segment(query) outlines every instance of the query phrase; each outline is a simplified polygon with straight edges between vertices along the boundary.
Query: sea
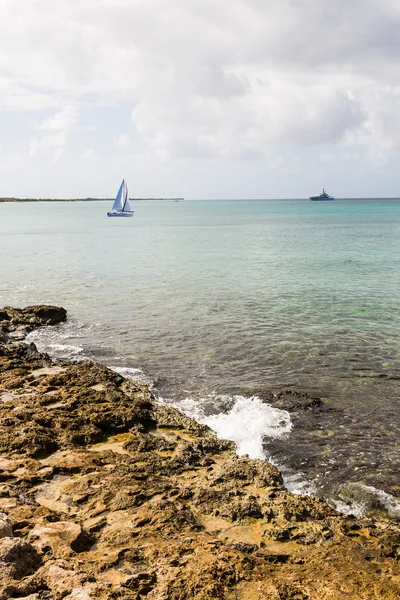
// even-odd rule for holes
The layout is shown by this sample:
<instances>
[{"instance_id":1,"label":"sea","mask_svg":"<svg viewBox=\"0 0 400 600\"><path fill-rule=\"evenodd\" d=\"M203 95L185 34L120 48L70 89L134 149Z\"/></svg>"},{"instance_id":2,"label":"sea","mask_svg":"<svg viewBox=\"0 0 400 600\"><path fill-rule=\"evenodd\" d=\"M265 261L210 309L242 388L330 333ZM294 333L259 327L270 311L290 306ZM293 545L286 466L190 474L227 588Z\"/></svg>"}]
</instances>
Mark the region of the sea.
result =
<instances>
[{"instance_id":1,"label":"sea","mask_svg":"<svg viewBox=\"0 0 400 600\"><path fill-rule=\"evenodd\" d=\"M107 219L108 203L99 201L0 203L1 305L55 304L68 309L67 323L31 333L28 339L55 358L98 361L128 377L148 383L159 402L169 403L215 430L219 436L236 441L238 453L272 461L281 469L286 486L292 491L320 496L344 512L359 514L372 509L386 510L392 518L400 518L400 200L375 198L312 202L308 200L252 200L134 201L132 219ZM321 399L321 406L288 412L267 399L284 391Z\"/></svg>"}]
</instances>

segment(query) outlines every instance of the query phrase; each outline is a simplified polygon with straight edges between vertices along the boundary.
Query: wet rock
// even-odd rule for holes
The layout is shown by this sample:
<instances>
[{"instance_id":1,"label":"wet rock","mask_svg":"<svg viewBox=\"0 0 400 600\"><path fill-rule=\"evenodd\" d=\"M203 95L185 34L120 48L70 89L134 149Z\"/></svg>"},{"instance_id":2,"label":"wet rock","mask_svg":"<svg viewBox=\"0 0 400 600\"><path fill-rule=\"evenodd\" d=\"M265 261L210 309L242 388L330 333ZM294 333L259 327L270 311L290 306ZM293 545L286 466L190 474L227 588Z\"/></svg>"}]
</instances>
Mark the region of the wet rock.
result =
<instances>
[{"instance_id":1,"label":"wet rock","mask_svg":"<svg viewBox=\"0 0 400 600\"><path fill-rule=\"evenodd\" d=\"M54 325L66 320L67 314L64 308L44 305L37 305L35 306L30 306L20 309L19 308L7 307L0 309L0 342L5 343L10 340L15 341L22 340L29 332L38 327L46 325Z\"/></svg>"},{"instance_id":2,"label":"wet rock","mask_svg":"<svg viewBox=\"0 0 400 600\"><path fill-rule=\"evenodd\" d=\"M35 377L36 368L32 370L32 364L20 357L20 347L8 346L2 360L0 348L0 362L8 366L4 378L7 386L14 390L22 386L22 392L9 402L10 408L6 415L0 411L0 450L36 457L45 456L63 447L72 446L83 447L103 440L110 435L128 432L131 428L146 429L153 423L149 409L150 393L147 389L139 390L133 401L118 387L124 382L120 376L99 365L88 362L71 365L56 372L51 370L40 377ZM43 394L50 388L58 390L59 398L58 407L48 411L48 399L44 402ZM93 385L99 381L104 383L105 391L100 392L93 389ZM10 362L14 363L18 374L16 378L11 376ZM25 378L21 382L21 372ZM24 366L22 372L21 361Z\"/></svg>"},{"instance_id":3,"label":"wet rock","mask_svg":"<svg viewBox=\"0 0 400 600\"><path fill-rule=\"evenodd\" d=\"M0 322L8 327L9 331L17 330L17 328L21 329L26 326L32 329L36 327L47 325L54 325L66 320L67 316L65 308L48 305L34 305L23 308L4 307L4 308L0 310Z\"/></svg>"},{"instance_id":4,"label":"wet rock","mask_svg":"<svg viewBox=\"0 0 400 600\"><path fill-rule=\"evenodd\" d=\"M282 476L276 467L265 461L254 459L247 459L243 457L240 458L235 455L232 455L214 470L214 475L211 484L217 484L226 483L230 481L239 482L243 485L253 483L260 487L282 485Z\"/></svg>"},{"instance_id":5,"label":"wet rock","mask_svg":"<svg viewBox=\"0 0 400 600\"><path fill-rule=\"evenodd\" d=\"M338 498L347 506L349 511L353 511L355 514L362 513L368 516L384 517L389 516L393 519L400 521L400 504L393 496L373 487L351 482L341 485L337 493Z\"/></svg>"},{"instance_id":6,"label":"wet rock","mask_svg":"<svg viewBox=\"0 0 400 600\"><path fill-rule=\"evenodd\" d=\"M302 410L313 409L320 407L323 404L321 398L309 396L307 393L298 392L293 390L285 390L279 393L265 392L259 394L263 401L273 405L275 407L290 412L294 412Z\"/></svg>"}]
</instances>

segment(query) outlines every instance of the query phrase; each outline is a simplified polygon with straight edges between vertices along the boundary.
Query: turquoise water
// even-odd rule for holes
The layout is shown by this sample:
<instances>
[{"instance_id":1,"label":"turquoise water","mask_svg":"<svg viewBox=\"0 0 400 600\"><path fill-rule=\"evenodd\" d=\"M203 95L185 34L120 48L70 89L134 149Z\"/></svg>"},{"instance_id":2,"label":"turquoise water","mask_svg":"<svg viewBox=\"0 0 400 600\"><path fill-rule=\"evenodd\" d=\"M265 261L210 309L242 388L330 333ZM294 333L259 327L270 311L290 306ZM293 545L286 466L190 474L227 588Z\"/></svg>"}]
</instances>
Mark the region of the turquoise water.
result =
<instances>
[{"instance_id":1,"label":"turquoise water","mask_svg":"<svg viewBox=\"0 0 400 600\"><path fill-rule=\"evenodd\" d=\"M400 332L400 200L338 200L329 204L304 201L134 201L134 219L106 219L107 204L99 202L0 204L2 275L0 303L20 306L41 302L64 305L72 319L68 326L47 334L47 349L60 356L90 356L114 366L141 370L154 384L159 394L178 403L188 397L199 402L214 397L212 411L225 410L216 395L251 397L269 390L293 389L323 398L323 410L292 415L293 430L280 439L266 438L264 447L271 457L315 482L320 489L333 482L358 481L400 495L398 484L400 456L397 446L399 430Z\"/></svg>"}]
</instances>

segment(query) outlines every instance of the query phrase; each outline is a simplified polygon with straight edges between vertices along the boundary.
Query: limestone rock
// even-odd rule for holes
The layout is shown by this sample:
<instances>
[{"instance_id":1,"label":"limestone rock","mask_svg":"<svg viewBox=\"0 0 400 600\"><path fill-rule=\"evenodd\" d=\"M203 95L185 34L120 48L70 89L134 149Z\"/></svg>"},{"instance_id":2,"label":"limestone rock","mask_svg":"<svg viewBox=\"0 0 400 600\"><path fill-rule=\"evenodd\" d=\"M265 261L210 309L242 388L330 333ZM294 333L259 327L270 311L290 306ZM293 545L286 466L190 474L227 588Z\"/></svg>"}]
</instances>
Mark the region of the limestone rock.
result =
<instances>
[{"instance_id":1,"label":"limestone rock","mask_svg":"<svg viewBox=\"0 0 400 600\"><path fill-rule=\"evenodd\" d=\"M32 545L23 540L15 538L2 538L0 541L0 573L3 577L18 580L34 572L40 566L41 560L39 555Z\"/></svg>"},{"instance_id":2,"label":"limestone rock","mask_svg":"<svg viewBox=\"0 0 400 600\"><path fill-rule=\"evenodd\" d=\"M66 521L59 521L51 523L44 523L36 525L29 535L29 539L34 547L42 553L46 548L51 548L52 554L55 558L65 558L74 554L73 546L82 534L82 530L79 524Z\"/></svg>"},{"instance_id":3,"label":"limestone rock","mask_svg":"<svg viewBox=\"0 0 400 600\"><path fill-rule=\"evenodd\" d=\"M4 513L0 513L0 538L9 537L13 537L12 521L8 515Z\"/></svg>"},{"instance_id":4,"label":"limestone rock","mask_svg":"<svg viewBox=\"0 0 400 600\"><path fill-rule=\"evenodd\" d=\"M39 570L36 574L36 579L40 585L44 585L50 589L52 594L56 599L56 600L65 598L69 593L70 595L75 588L82 588L84 583L86 583L88 576L80 572L79 568L75 569L71 569L68 562L60 560L50 561L42 567Z\"/></svg>"}]
</instances>

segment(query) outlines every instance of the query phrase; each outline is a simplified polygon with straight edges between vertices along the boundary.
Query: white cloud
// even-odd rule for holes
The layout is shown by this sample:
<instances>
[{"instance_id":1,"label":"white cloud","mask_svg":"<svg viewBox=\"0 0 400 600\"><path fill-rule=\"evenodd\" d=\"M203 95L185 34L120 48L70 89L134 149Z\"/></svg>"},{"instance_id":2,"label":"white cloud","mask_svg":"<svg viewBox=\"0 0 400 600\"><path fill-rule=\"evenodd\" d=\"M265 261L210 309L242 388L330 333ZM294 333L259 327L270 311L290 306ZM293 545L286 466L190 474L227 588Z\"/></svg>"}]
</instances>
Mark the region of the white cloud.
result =
<instances>
[{"instance_id":1,"label":"white cloud","mask_svg":"<svg viewBox=\"0 0 400 600\"><path fill-rule=\"evenodd\" d=\"M52 131L64 131L68 132L78 121L78 112L75 106L65 106L62 110L51 116L46 119L39 126L40 129L44 129Z\"/></svg>"},{"instance_id":2,"label":"white cloud","mask_svg":"<svg viewBox=\"0 0 400 600\"><path fill-rule=\"evenodd\" d=\"M61 158L67 141L67 137L64 131L53 135L46 135L41 138L33 138L29 144L29 155L31 158L35 158L41 155L46 155L51 157L56 163Z\"/></svg>"},{"instance_id":3,"label":"white cloud","mask_svg":"<svg viewBox=\"0 0 400 600\"><path fill-rule=\"evenodd\" d=\"M119 135L114 137L113 141L116 148L122 151L130 151L132 148L132 140L130 135L126 134L121 134Z\"/></svg>"},{"instance_id":4,"label":"white cloud","mask_svg":"<svg viewBox=\"0 0 400 600\"><path fill-rule=\"evenodd\" d=\"M54 111L53 115L42 119L38 128L46 133L30 141L30 156L46 155L61 160L80 115L92 107L131 106L131 122L154 157L166 161L177 159L268 160L281 153L283 147L298 149L318 147L316 156L332 154L334 146L373 164L385 164L400 148L400 73L398 68L400 57L400 7L395 0L280 0L125 0L58 0L56 11L51 0L4 0L0 7L0 111ZM108 132L102 151L111 152L113 147L127 153L133 150L133 138L126 118L127 133L121 133L121 122ZM82 130L103 131L104 123L88 124L80 116ZM83 156L84 147L76 155Z\"/></svg>"},{"instance_id":5,"label":"white cloud","mask_svg":"<svg viewBox=\"0 0 400 600\"><path fill-rule=\"evenodd\" d=\"M78 112L76 108L72 106L65 106L62 110L47 118L43 122L37 126L38 129L45 130L49 132L40 138L33 138L29 144L29 157L34 158L41 154L51 156L56 163L63 154L67 143L70 131L76 124L78 120Z\"/></svg>"},{"instance_id":6,"label":"white cloud","mask_svg":"<svg viewBox=\"0 0 400 600\"><path fill-rule=\"evenodd\" d=\"M95 152L93 148L87 148L81 155L81 159L85 160L89 160L95 156Z\"/></svg>"}]
</instances>

